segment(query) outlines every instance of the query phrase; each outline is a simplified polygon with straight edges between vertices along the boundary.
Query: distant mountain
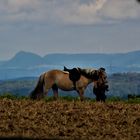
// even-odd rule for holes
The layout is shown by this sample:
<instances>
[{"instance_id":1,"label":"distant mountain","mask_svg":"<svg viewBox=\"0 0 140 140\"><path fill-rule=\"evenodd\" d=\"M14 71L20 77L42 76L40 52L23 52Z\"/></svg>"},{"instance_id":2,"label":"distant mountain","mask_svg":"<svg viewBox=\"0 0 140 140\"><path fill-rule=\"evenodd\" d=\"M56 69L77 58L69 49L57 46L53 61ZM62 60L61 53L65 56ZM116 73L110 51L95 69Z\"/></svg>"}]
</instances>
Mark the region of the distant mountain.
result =
<instances>
[{"instance_id":1,"label":"distant mountain","mask_svg":"<svg viewBox=\"0 0 140 140\"><path fill-rule=\"evenodd\" d=\"M97 68L101 67L105 67L107 72L109 73L124 72L140 72L140 51L136 51L127 53L104 54L99 53L81 54L49 54L43 57L33 53L21 51L22 52L17 53L13 58L8 61L0 61L0 80L7 79L22 77L34 77L39 76L42 72L47 71L51 69L63 69L63 66L67 66L68 68L79 67L84 67L82 68L90 67Z\"/></svg>"},{"instance_id":2,"label":"distant mountain","mask_svg":"<svg viewBox=\"0 0 140 140\"><path fill-rule=\"evenodd\" d=\"M51 64L58 65L56 64L65 65L71 67L75 66L76 68L77 66L84 67L97 67L101 65L104 65L104 62L101 60L104 59L106 56L106 54L49 54L51 55L46 55L44 58L46 63Z\"/></svg>"},{"instance_id":3,"label":"distant mountain","mask_svg":"<svg viewBox=\"0 0 140 140\"><path fill-rule=\"evenodd\" d=\"M38 55L31 53L22 51L18 53L12 58L12 59L3 64L4 67L8 68L12 67L10 68L23 68L39 65L44 64L44 59Z\"/></svg>"},{"instance_id":4,"label":"distant mountain","mask_svg":"<svg viewBox=\"0 0 140 140\"><path fill-rule=\"evenodd\" d=\"M86 66L108 66L106 65L118 66L131 65L129 66L136 64L136 65L140 65L140 51L137 51L133 52L125 53L107 54L54 54L46 55L44 58L46 63L49 64L53 64L58 65L56 64L67 65L71 65L76 64Z\"/></svg>"}]
</instances>

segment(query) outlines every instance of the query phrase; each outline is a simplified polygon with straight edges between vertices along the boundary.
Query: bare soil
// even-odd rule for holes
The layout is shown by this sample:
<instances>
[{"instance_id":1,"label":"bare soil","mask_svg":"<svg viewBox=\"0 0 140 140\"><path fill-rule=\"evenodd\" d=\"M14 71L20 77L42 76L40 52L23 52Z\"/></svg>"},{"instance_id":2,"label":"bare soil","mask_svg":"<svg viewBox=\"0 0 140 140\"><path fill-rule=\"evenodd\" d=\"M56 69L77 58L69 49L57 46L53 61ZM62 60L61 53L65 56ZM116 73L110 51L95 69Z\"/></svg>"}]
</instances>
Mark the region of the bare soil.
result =
<instances>
[{"instance_id":1,"label":"bare soil","mask_svg":"<svg viewBox=\"0 0 140 140\"><path fill-rule=\"evenodd\" d=\"M38 139L36 138L43 139L90 139L101 140L99 139L108 140L140 140L140 104L127 104L122 102L106 103L98 103L87 101L83 102L77 101L68 101L62 100L46 102L42 100L41 101L23 100L0 99L0 134L1 138L19 138Z\"/></svg>"}]
</instances>

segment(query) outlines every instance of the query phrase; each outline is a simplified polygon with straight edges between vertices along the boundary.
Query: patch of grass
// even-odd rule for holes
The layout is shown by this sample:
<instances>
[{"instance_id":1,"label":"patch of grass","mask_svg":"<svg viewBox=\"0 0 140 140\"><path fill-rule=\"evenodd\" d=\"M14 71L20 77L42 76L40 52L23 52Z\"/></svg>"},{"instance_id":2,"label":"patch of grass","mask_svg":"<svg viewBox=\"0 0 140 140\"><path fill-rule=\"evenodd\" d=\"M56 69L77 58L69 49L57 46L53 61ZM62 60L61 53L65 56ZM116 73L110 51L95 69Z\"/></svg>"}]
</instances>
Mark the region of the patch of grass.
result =
<instances>
[{"instance_id":1,"label":"patch of grass","mask_svg":"<svg viewBox=\"0 0 140 140\"><path fill-rule=\"evenodd\" d=\"M65 96L59 96L57 100L61 100L64 101L62 100L69 101L76 101L81 99L79 97ZM55 100L53 96L49 97L45 97L44 100L47 102L54 101Z\"/></svg>"},{"instance_id":2,"label":"patch of grass","mask_svg":"<svg viewBox=\"0 0 140 140\"><path fill-rule=\"evenodd\" d=\"M107 102L113 102L124 101L124 100L119 97L115 96L117 97L111 97L107 99Z\"/></svg>"},{"instance_id":3,"label":"patch of grass","mask_svg":"<svg viewBox=\"0 0 140 140\"><path fill-rule=\"evenodd\" d=\"M54 97L50 96L52 97L45 97L43 100L47 102L54 101Z\"/></svg>"},{"instance_id":4,"label":"patch of grass","mask_svg":"<svg viewBox=\"0 0 140 140\"><path fill-rule=\"evenodd\" d=\"M61 100L72 101L76 101L81 99L78 97L66 96L60 96L59 99Z\"/></svg>"},{"instance_id":5,"label":"patch of grass","mask_svg":"<svg viewBox=\"0 0 140 140\"><path fill-rule=\"evenodd\" d=\"M106 103L115 102L121 102L133 104L140 104L140 97L131 98L127 99L123 99L119 97L115 96L117 97L113 97L107 98ZM4 93L0 95L0 99L4 99L4 98L8 99L17 100L26 100L31 99L27 96L20 96L20 94L15 94L7 92L8 93ZM79 97L67 96L59 96L57 100L62 101L69 101L67 102L76 101L80 101L80 97L78 96ZM51 97L49 96L42 99L43 100L47 102L55 101L54 97L52 95ZM83 101L90 102L96 102L96 99L92 99L92 98L85 97L85 100Z\"/></svg>"},{"instance_id":6,"label":"patch of grass","mask_svg":"<svg viewBox=\"0 0 140 140\"><path fill-rule=\"evenodd\" d=\"M8 93L4 93L0 95L0 99L5 99L3 98L15 100L18 99L29 99L29 97L25 96L19 96L19 94L15 95L15 94L10 93L6 92Z\"/></svg>"},{"instance_id":7,"label":"patch of grass","mask_svg":"<svg viewBox=\"0 0 140 140\"><path fill-rule=\"evenodd\" d=\"M133 99L129 99L128 98L127 103L140 103L140 98L131 98Z\"/></svg>"},{"instance_id":8,"label":"patch of grass","mask_svg":"<svg viewBox=\"0 0 140 140\"><path fill-rule=\"evenodd\" d=\"M19 98L17 96L12 94L13 93L3 93L0 97L2 100L3 98L12 99L13 100Z\"/></svg>"},{"instance_id":9,"label":"patch of grass","mask_svg":"<svg viewBox=\"0 0 140 140\"><path fill-rule=\"evenodd\" d=\"M29 99L29 97L27 96L19 96L18 99Z\"/></svg>"},{"instance_id":10,"label":"patch of grass","mask_svg":"<svg viewBox=\"0 0 140 140\"><path fill-rule=\"evenodd\" d=\"M78 96L79 97L67 96L59 96L57 100L64 101L80 101L80 97ZM53 96L49 97L45 97L44 100L47 102L54 101L55 100ZM84 101L95 102L96 100L97 99L88 98L90 97L86 97L85 96Z\"/></svg>"}]
</instances>

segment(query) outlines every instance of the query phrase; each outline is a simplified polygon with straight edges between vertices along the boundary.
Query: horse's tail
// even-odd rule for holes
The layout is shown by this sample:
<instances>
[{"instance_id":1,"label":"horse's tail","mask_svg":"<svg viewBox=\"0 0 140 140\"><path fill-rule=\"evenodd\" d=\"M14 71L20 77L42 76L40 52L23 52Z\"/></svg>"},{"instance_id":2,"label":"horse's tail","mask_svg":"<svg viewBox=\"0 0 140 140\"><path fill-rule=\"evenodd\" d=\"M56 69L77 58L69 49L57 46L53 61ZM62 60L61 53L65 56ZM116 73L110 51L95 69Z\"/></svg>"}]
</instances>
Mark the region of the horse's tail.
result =
<instances>
[{"instance_id":1,"label":"horse's tail","mask_svg":"<svg viewBox=\"0 0 140 140\"><path fill-rule=\"evenodd\" d=\"M44 74L42 74L39 78L38 82L35 88L30 94L30 98L32 99L36 99L43 94L43 90L44 80Z\"/></svg>"}]
</instances>

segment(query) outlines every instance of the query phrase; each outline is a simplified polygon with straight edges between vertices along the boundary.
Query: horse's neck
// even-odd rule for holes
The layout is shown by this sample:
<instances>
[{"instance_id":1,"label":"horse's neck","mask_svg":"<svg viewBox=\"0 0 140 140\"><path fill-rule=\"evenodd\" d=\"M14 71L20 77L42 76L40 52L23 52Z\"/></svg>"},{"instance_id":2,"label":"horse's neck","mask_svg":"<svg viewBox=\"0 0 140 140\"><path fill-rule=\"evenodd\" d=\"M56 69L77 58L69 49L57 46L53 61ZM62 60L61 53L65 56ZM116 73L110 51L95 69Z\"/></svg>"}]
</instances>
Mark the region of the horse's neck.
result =
<instances>
[{"instance_id":1,"label":"horse's neck","mask_svg":"<svg viewBox=\"0 0 140 140\"><path fill-rule=\"evenodd\" d=\"M92 79L88 79L88 84L92 83L94 81Z\"/></svg>"},{"instance_id":2,"label":"horse's neck","mask_svg":"<svg viewBox=\"0 0 140 140\"><path fill-rule=\"evenodd\" d=\"M95 68L85 68L87 69L82 69L82 71L88 74L94 73L96 70Z\"/></svg>"},{"instance_id":3,"label":"horse's neck","mask_svg":"<svg viewBox=\"0 0 140 140\"><path fill-rule=\"evenodd\" d=\"M94 73L98 70L91 68L87 69L79 69L79 70L83 76L87 77L85 78L93 79L93 76L96 74Z\"/></svg>"},{"instance_id":4,"label":"horse's neck","mask_svg":"<svg viewBox=\"0 0 140 140\"><path fill-rule=\"evenodd\" d=\"M87 85L93 82L93 80L84 76L85 75L81 75L81 80L82 78L83 82L87 84Z\"/></svg>"}]
</instances>

